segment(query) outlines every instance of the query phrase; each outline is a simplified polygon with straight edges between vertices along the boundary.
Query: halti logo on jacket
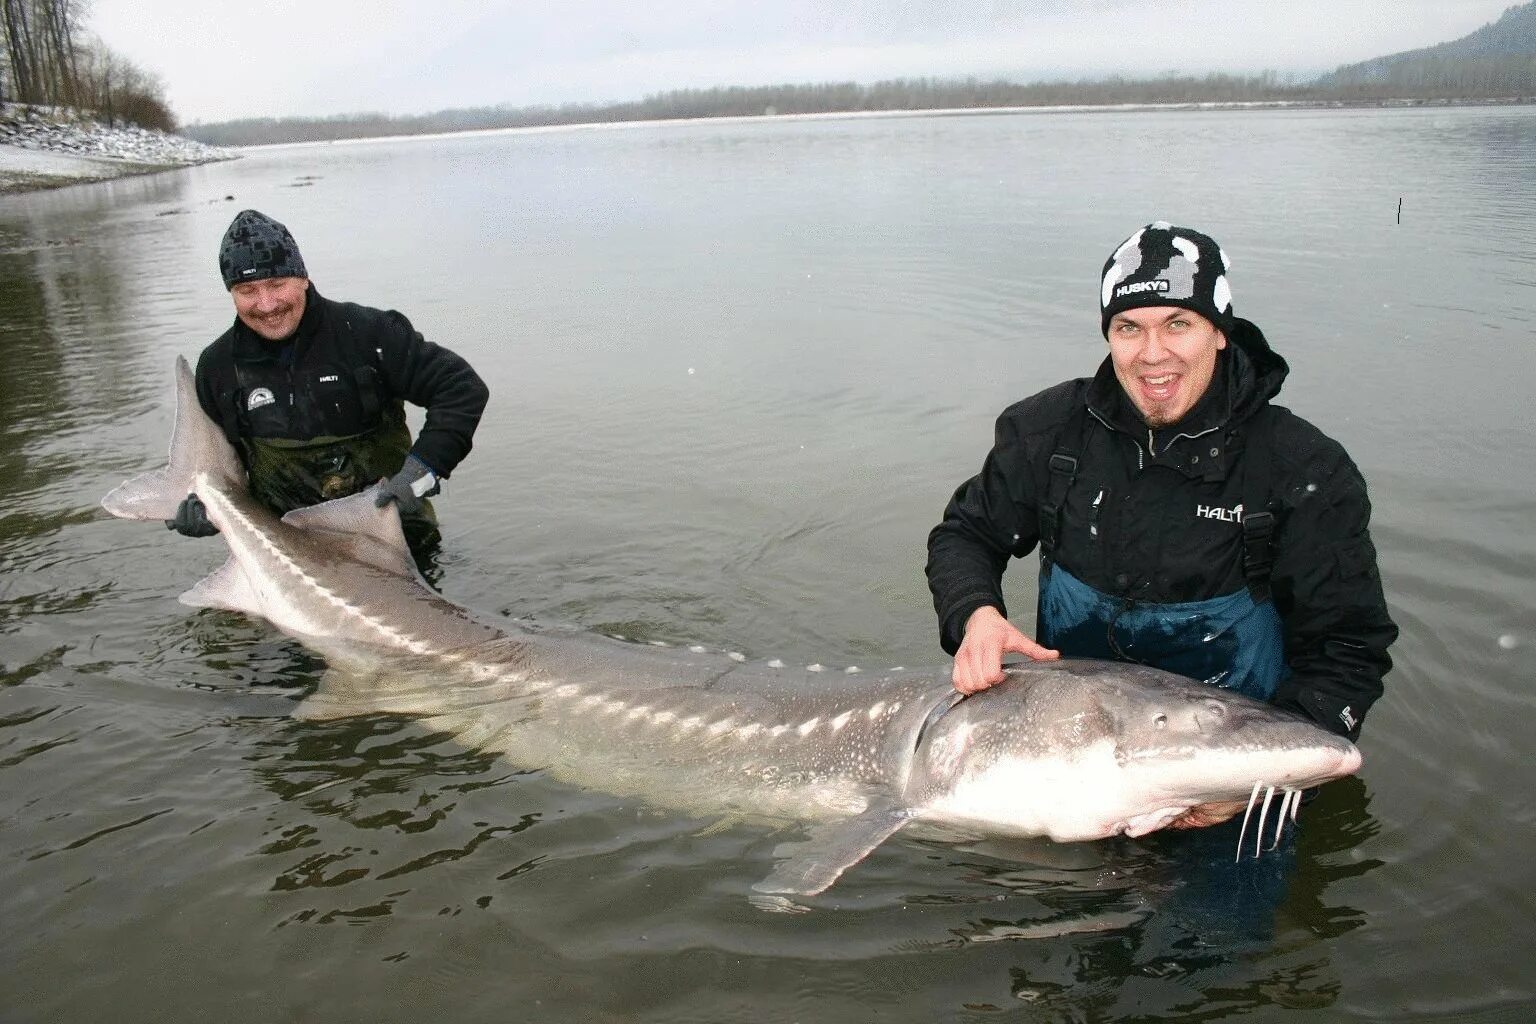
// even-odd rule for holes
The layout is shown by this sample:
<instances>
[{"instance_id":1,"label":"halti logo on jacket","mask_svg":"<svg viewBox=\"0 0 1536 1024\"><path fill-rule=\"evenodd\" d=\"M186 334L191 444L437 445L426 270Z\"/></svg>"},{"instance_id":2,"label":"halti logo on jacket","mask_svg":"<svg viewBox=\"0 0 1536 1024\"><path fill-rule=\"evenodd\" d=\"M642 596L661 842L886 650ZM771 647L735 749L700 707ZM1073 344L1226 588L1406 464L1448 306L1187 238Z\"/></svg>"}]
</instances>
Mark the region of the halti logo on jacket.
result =
<instances>
[{"instance_id":1,"label":"halti logo on jacket","mask_svg":"<svg viewBox=\"0 0 1536 1024\"><path fill-rule=\"evenodd\" d=\"M248 412L275 403L275 398L271 390L264 387L259 387L250 392L247 403Z\"/></svg>"},{"instance_id":2,"label":"halti logo on jacket","mask_svg":"<svg viewBox=\"0 0 1536 1024\"><path fill-rule=\"evenodd\" d=\"M1117 288L1114 294L1116 298L1120 297L1148 292L1164 293L1169 291L1171 285L1167 280L1159 279L1122 285Z\"/></svg>"},{"instance_id":3,"label":"halti logo on jacket","mask_svg":"<svg viewBox=\"0 0 1536 1024\"><path fill-rule=\"evenodd\" d=\"M1226 522L1242 522L1243 514L1243 505L1239 504L1230 509L1217 506L1197 505L1196 510L1197 517L1220 520Z\"/></svg>"}]
</instances>

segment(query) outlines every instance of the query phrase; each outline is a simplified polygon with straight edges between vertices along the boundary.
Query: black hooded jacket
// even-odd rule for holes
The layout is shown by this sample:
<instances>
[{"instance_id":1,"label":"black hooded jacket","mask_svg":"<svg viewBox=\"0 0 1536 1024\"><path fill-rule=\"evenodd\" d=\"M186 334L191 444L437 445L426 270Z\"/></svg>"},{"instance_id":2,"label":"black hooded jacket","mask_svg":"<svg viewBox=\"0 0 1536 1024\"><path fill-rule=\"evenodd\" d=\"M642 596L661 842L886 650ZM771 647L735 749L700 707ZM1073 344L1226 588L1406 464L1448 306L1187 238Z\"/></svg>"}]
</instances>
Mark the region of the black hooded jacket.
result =
<instances>
[{"instance_id":1,"label":"black hooded jacket","mask_svg":"<svg viewBox=\"0 0 1536 1024\"><path fill-rule=\"evenodd\" d=\"M970 613L987 604L1007 614L1000 581L1010 557L1026 556L1040 541L1040 505L1050 491L1050 458L1064 447L1077 450L1078 471L1062 503L1055 562L1098 591L1131 603L1182 603L1234 593L1245 587L1240 506L1251 514L1258 493L1275 519L1269 586L1282 623L1290 678L1280 683L1272 703L1302 713L1330 731L1356 737L1367 709L1380 695L1397 629L1387 613L1368 527L1370 510L1364 479L1341 446L1289 410L1271 404L1289 369L1254 324L1238 318L1206 394L1179 423L1154 432L1147 429L1106 359L1095 377L1065 382L1006 408L996 422L995 443L979 474L959 487L929 538L928 574L946 652L957 651ZM1249 443L1266 445L1267 455L1251 457ZM1080 437L1066 437L1073 423L1085 424ZM1086 404L1088 416L1073 417Z\"/></svg>"},{"instance_id":2,"label":"black hooded jacket","mask_svg":"<svg viewBox=\"0 0 1536 1024\"><path fill-rule=\"evenodd\" d=\"M471 450L472 438L488 398L487 386L462 357L423 338L402 313L324 299L311 284L307 289L306 310L290 343L268 343L239 320L202 352L195 375L199 403L235 443L250 437L304 442L319 437L348 437L379 430L388 423L403 423L402 399L426 408L425 422L409 451L442 477L447 477Z\"/></svg>"}]
</instances>

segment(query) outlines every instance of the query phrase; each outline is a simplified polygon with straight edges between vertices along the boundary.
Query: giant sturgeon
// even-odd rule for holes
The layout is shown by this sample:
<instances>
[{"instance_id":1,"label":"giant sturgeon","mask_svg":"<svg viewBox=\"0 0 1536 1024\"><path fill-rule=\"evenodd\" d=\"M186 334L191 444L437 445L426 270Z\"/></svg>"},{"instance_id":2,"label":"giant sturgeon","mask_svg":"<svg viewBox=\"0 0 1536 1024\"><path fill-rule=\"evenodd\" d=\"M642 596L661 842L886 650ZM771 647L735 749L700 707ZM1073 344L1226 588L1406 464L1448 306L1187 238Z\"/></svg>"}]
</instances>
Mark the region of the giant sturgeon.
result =
<instances>
[{"instance_id":1,"label":"giant sturgeon","mask_svg":"<svg viewBox=\"0 0 1536 1024\"><path fill-rule=\"evenodd\" d=\"M178 357L176 418L168 467L128 480L102 499L109 513L127 519L167 520L190 491L200 496L231 553L225 565L180 596L186 605L234 610L262 618L324 655L330 668L295 715L316 719L382 712L415 715L467 744L572 782L691 812L793 818L807 823L806 840L778 848L784 858L756 888L760 893L810 895L823 890L889 836L914 820L970 835L1047 836L1060 842L1142 835L1165 826L1199 803L1248 799L1282 793L1274 840L1302 790L1351 773L1362 763L1356 746L1299 718L1233 693L1149 668L1074 659L1012 667L1001 685L961 700L942 669L831 676L691 649L659 648L593 635L547 635L477 616L427 587L409 555L394 508L375 509L371 491L276 518L249 496L236 453L196 401L190 367Z\"/></svg>"}]
</instances>

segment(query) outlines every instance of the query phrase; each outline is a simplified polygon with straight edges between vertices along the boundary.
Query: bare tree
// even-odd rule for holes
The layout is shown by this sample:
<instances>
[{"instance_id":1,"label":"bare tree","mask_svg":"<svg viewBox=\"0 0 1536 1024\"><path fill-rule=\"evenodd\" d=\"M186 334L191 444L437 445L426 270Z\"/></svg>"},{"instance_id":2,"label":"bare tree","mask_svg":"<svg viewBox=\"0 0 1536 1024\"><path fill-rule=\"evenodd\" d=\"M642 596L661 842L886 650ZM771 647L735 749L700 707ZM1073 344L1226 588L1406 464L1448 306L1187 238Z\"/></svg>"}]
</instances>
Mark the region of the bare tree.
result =
<instances>
[{"instance_id":1,"label":"bare tree","mask_svg":"<svg viewBox=\"0 0 1536 1024\"><path fill-rule=\"evenodd\" d=\"M0 0L0 26L3 30L5 55L15 98L21 102L67 106L74 105L76 74L75 28L83 9L84 0Z\"/></svg>"},{"instance_id":2,"label":"bare tree","mask_svg":"<svg viewBox=\"0 0 1536 1024\"><path fill-rule=\"evenodd\" d=\"M17 102L39 102L36 98L39 92L31 25L31 3L27 0L0 0L0 21L2 21L13 86Z\"/></svg>"},{"instance_id":3,"label":"bare tree","mask_svg":"<svg viewBox=\"0 0 1536 1024\"><path fill-rule=\"evenodd\" d=\"M81 41L81 25L90 0L0 0L0 99L99 113L111 125L120 121L173 131L175 122L159 79L97 42L87 45Z\"/></svg>"}]
</instances>

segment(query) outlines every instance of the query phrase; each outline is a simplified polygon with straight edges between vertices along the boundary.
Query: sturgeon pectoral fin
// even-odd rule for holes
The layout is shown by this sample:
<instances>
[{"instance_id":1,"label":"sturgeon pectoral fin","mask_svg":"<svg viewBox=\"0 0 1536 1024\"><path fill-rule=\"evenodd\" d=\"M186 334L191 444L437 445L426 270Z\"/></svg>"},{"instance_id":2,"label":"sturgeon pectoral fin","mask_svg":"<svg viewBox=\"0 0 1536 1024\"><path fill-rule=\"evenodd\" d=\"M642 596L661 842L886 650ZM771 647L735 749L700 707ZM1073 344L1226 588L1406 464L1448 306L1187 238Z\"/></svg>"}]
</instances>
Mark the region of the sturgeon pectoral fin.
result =
<instances>
[{"instance_id":1,"label":"sturgeon pectoral fin","mask_svg":"<svg viewBox=\"0 0 1536 1024\"><path fill-rule=\"evenodd\" d=\"M760 893L813 895L831 886L844 871L863 859L886 839L904 826L913 816L907 809L879 805L854 818L812 826L807 840L783 844L775 850L775 855L788 855L769 876L751 888Z\"/></svg>"},{"instance_id":2,"label":"sturgeon pectoral fin","mask_svg":"<svg viewBox=\"0 0 1536 1024\"><path fill-rule=\"evenodd\" d=\"M231 556L221 567L179 596L180 602L191 607L224 609L259 616L264 614L259 596L250 583L235 557Z\"/></svg>"},{"instance_id":3,"label":"sturgeon pectoral fin","mask_svg":"<svg viewBox=\"0 0 1536 1024\"><path fill-rule=\"evenodd\" d=\"M382 710L371 692L377 689L377 673L355 672L343 668L327 667L316 690L293 708L292 717L302 721L326 721L373 713Z\"/></svg>"}]
</instances>

